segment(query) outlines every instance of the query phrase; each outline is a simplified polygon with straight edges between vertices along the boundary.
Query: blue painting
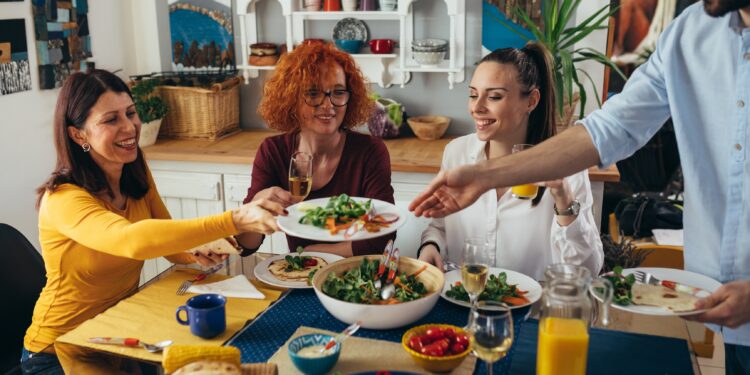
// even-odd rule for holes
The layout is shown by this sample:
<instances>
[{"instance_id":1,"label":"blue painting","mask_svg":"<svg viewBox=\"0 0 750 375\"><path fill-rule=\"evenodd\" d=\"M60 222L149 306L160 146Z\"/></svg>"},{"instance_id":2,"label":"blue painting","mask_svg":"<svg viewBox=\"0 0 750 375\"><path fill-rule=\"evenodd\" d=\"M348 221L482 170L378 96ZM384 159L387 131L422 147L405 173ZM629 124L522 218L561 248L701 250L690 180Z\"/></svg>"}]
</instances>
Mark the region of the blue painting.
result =
<instances>
[{"instance_id":1,"label":"blue painting","mask_svg":"<svg viewBox=\"0 0 750 375\"><path fill-rule=\"evenodd\" d=\"M235 64L233 38L232 11L230 0L171 0L169 7L173 70L233 68Z\"/></svg>"},{"instance_id":2,"label":"blue painting","mask_svg":"<svg viewBox=\"0 0 750 375\"><path fill-rule=\"evenodd\" d=\"M509 47L520 48L526 44L526 40L517 34L516 32L523 34L529 39L535 39L531 32L522 27L518 19L514 17L513 10L515 6L520 7L525 10L536 24L540 25L541 5L541 0L483 0L482 23L482 36L483 56L496 49ZM514 31L510 30L509 25Z\"/></svg>"},{"instance_id":3,"label":"blue painting","mask_svg":"<svg viewBox=\"0 0 750 375\"><path fill-rule=\"evenodd\" d=\"M10 19L8 20L0 20L0 95L5 95L18 92L31 90L31 81L25 23L25 19Z\"/></svg>"}]
</instances>

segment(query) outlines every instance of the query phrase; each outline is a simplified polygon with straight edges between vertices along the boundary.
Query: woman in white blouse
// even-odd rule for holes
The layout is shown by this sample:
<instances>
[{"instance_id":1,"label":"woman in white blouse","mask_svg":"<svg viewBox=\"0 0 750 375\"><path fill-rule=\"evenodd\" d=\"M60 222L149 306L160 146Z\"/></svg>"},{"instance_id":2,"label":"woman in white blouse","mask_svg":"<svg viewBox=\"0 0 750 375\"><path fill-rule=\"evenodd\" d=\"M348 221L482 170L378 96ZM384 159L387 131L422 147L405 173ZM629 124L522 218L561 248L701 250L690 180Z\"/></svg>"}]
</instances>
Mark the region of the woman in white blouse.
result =
<instances>
[{"instance_id":1,"label":"woman in white blouse","mask_svg":"<svg viewBox=\"0 0 750 375\"><path fill-rule=\"evenodd\" d=\"M591 270L594 275L598 274L603 262L602 244L592 214L593 200L587 170L563 179L538 183L540 187L536 199L524 200L512 197L510 188L494 189L484 193L472 206L442 219L434 219L423 233L418 258L442 268L446 259L459 264L465 239L476 237L486 239L495 253L494 262L495 266L517 271L537 279L543 279L545 266L562 262L582 265ZM541 45L529 42L523 49L510 48L498 49L483 58L477 67L471 82L468 109L475 123L476 133L460 137L450 142L443 151L442 170L510 154L514 144L537 144L555 135L556 104L550 53Z\"/></svg>"}]
</instances>

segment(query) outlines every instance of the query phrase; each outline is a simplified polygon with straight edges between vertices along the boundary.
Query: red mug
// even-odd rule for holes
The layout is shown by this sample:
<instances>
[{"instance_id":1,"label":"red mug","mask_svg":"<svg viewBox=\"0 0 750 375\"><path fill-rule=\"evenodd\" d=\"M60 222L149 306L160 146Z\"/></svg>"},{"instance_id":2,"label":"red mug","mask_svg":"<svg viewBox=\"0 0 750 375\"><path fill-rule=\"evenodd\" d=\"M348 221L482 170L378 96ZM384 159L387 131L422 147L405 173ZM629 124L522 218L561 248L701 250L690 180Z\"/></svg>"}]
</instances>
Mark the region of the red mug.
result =
<instances>
[{"instance_id":1,"label":"red mug","mask_svg":"<svg viewBox=\"0 0 750 375\"><path fill-rule=\"evenodd\" d=\"M323 5L323 10L326 11L341 11L342 9L341 0L324 0Z\"/></svg>"},{"instance_id":2,"label":"red mug","mask_svg":"<svg viewBox=\"0 0 750 375\"><path fill-rule=\"evenodd\" d=\"M374 39L369 41L370 49L372 53L377 54L385 54L392 53L395 45L395 41L388 39Z\"/></svg>"}]
</instances>

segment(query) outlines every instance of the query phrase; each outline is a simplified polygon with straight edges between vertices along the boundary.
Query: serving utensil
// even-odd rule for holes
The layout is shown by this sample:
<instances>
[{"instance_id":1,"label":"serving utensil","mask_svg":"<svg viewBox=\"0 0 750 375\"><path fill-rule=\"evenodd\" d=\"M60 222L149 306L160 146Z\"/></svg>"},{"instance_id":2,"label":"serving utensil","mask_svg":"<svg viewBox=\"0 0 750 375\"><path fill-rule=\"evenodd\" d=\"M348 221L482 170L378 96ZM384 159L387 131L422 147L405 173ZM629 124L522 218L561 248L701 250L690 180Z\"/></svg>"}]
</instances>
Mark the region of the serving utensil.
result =
<instances>
[{"instance_id":1,"label":"serving utensil","mask_svg":"<svg viewBox=\"0 0 750 375\"><path fill-rule=\"evenodd\" d=\"M331 349L337 344L335 343L341 343L347 338L356 332L361 326L361 321L357 321L352 324L344 329L344 330L329 341L325 346L325 347L320 349L321 353Z\"/></svg>"},{"instance_id":2,"label":"serving utensil","mask_svg":"<svg viewBox=\"0 0 750 375\"><path fill-rule=\"evenodd\" d=\"M142 347L147 351L153 353L157 353L161 351L172 344L173 340L166 340L158 342L154 344L150 344L143 342L138 339L134 338L101 337L94 337L87 339L88 342L100 344L113 345L119 345L131 347Z\"/></svg>"},{"instance_id":3,"label":"serving utensil","mask_svg":"<svg viewBox=\"0 0 750 375\"><path fill-rule=\"evenodd\" d=\"M198 275L193 279L184 281L179 287L176 293L178 295L184 295L191 285L196 282L204 280L208 276L215 273L220 270L225 266L223 262L214 266L208 270Z\"/></svg>"},{"instance_id":4,"label":"serving utensil","mask_svg":"<svg viewBox=\"0 0 750 375\"><path fill-rule=\"evenodd\" d=\"M382 287L382 277L385 273L387 266L388 261L390 258L393 251L393 241L389 240L386 246L379 265L374 285L377 290L380 290Z\"/></svg>"},{"instance_id":5,"label":"serving utensil","mask_svg":"<svg viewBox=\"0 0 750 375\"><path fill-rule=\"evenodd\" d=\"M395 248L392 253L388 263L389 272L386 281L385 285L382 289L380 293L382 300L387 300L391 298L395 293L395 286L393 282L396 276L400 257L400 252L398 248Z\"/></svg>"},{"instance_id":6,"label":"serving utensil","mask_svg":"<svg viewBox=\"0 0 750 375\"><path fill-rule=\"evenodd\" d=\"M711 293L703 289L682 284L674 281L666 280L662 280L654 276L650 273L638 270L637 269L634 273L636 281L640 283L654 285L661 285L670 289L686 293L698 297L707 297Z\"/></svg>"}]
</instances>

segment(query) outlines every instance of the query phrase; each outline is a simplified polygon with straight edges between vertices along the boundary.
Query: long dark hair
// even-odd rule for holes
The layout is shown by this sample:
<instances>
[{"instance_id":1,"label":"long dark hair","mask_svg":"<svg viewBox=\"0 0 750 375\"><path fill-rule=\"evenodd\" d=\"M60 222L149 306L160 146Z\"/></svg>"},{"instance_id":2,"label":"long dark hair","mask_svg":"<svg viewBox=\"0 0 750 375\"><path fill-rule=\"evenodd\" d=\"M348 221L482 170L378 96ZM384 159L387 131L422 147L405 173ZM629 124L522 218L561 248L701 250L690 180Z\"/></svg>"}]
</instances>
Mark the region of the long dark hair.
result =
<instances>
[{"instance_id":1,"label":"long dark hair","mask_svg":"<svg viewBox=\"0 0 750 375\"><path fill-rule=\"evenodd\" d=\"M87 73L75 73L66 80L61 89L57 100L53 123L54 141L57 158L56 167L46 182L37 189L37 209L45 192L52 192L61 184L70 183L83 188L93 195L105 193L114 196L103 171L95 162L89 153L84 152L82 148L72 140L68 133L68 127L73 126L80 130L83 129L92 107L105 92L126 93L132 98L132 94L126 84L119 77L105 70L94 70ZM149 185L146 165L141 152L139 147L136 160L124 165L120 182L121 194L137 199L142 198L148 191Z\"/></svg>"},{"instance_id":2,"label":"long dark hair","mask_svg":"<svg viewBox=\"0 0 750 375\"><path fill-rule=\"evenodd\" d=\"M530 114L525 143L535 145L540 143L556 134L556 96L552 66L553 62L551 52L543 45L536 42L529 42L522 48L505 48L497 49L484 57L479 63L492 62L503 64L510 64L516 67L518 73L517 78L522 87L522 95L529 95L535 87L540 91L540 102ZM532 207L537 205L544 193L545 188L541 186L539 194L532 201Z\"/></svg>"}]
</instances>

